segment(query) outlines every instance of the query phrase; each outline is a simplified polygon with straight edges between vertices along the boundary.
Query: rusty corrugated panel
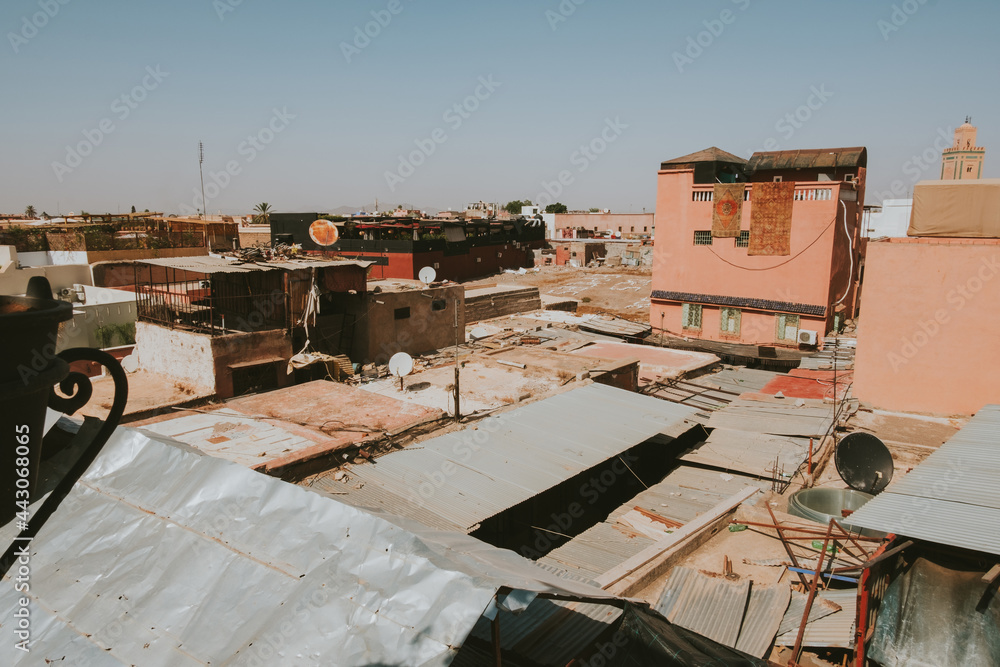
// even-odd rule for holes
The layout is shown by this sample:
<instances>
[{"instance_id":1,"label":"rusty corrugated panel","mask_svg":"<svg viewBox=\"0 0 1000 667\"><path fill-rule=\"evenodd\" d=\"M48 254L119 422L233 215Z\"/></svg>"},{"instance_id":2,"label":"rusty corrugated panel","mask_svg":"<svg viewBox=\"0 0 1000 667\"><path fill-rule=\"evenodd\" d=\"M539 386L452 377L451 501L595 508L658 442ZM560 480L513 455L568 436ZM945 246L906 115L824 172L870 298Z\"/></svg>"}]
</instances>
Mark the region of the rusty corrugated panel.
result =
<instances>
[{"instance_id":1,"label":"rusty corrugated panel","mask_svg":"<svg viewBox=\"0 0 1000 667\"><path fill-rule=\"evenodd\" d=\"M730 580L720 575L712 575L684 566L678 566L672 570L665 589L655 607L668 621L729 647L735 646L739 635L750 592L750 579Z\"/></svg>"},{"instance_id":2,"label":"rusty corrugated panel","mask_svg":"<svg viewBox=\"0 0 1000 667\"><path fill-rule=\"evenodd\" d=\"M748 171L757 171L820 168L844 168L865 167L867 163L867 151L865 147L850 147L846 148L812 149L753 153L747 165Z\"/></svg>"},{"instance_id":3,"label":"rusty corrugated panel","mask_svg":"<svg viewBox=\"0 0 1000 667\"><path fill-rule=\"evenodd\" d=\"M814 603L814 608L820 599L841 606L841 610L813 620L812 612L806 627L803 639L803 646L810 647L839 648L853 648L854 630L856 622L857 590L828 590L820 593ZM782 625L786 625L786 620L794 622L794 628L779 636L775 639L777 643L791 646L795 643L805 604L805 596L802 596L802 606L791 604Z\"/></svg>"},{"instance_id":4,"label":"rusty corrugated panel","mask_svg":"<svg viewBox=\"0 0 1000 667\"><path fill-rule=\"evenodd\" d=\"M753 586L738 641L734 648L754 656L763 658L769 651L790 602L791 590L787 584L779 584L771 586Z\"/></svg>"}]
</instances>

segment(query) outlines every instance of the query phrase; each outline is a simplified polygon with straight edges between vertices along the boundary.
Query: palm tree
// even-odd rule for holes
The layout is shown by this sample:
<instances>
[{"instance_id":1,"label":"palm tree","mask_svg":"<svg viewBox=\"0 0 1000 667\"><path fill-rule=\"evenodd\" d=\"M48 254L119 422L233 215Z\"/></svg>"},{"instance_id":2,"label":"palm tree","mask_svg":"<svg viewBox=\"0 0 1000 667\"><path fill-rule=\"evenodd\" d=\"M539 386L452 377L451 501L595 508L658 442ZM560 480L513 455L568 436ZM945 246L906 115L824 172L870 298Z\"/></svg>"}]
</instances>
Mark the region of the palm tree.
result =
<instances>
[{"instance_id":1,"label":"palm tree","mask_svg":"<svg viewBox=\"0 0 1000 667\"><path fill-rule=\"evenodd\" d=\"M273 209L269 203L264 202L257 205L254 209L255 214L254 219L254 223L261 224L265 224L269 225L269 215Z\"/></svg>"},{"instance_id":2,"label":"palm tree","mask_svg":"<svg viewBox=\"0 0 1000 667\"><path fill-rule=\"evenodd\" d=\"M34 219L36 216L36 209L32 205L28 205L25 210L24 216L29 219Z\"/></svg>"}]
</instances>

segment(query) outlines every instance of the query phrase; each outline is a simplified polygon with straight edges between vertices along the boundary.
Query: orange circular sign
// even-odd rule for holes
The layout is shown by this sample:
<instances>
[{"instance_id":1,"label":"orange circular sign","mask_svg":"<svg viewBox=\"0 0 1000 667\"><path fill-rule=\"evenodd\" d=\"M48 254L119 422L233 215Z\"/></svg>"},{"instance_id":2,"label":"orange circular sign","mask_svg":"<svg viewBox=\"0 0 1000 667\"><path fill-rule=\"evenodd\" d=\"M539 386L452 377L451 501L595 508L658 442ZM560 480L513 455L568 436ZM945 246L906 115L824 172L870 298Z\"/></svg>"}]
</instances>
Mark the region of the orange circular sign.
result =
<instances>
[{"instance_id":1,"label":"orange circular sign","mask_svg":"<svg viewBox=\"0 0 1000 667\"><path fill-rule=\"evenodd\" d=\"M325 219L320 219L312 223L309 228L309 235L313 242L320 246L330 246L336 243L339 239L339 231L333 222Z\"/></svg>"}]
</instances>

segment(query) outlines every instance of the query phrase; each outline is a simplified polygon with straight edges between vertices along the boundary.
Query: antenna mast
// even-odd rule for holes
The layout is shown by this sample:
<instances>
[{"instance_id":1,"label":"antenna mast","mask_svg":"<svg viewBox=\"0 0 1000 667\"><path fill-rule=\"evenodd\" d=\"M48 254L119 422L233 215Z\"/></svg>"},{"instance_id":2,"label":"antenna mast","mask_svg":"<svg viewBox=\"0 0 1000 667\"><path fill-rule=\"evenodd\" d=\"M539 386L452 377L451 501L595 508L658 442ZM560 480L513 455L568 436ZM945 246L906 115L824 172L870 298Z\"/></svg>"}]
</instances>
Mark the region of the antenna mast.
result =
<instances>
[{"instance_id":1,"label":"antenna mast","mask_svg":"<svg viewBox=\"0 0 1000 667\"><path fill-rule=\"evenodd\" d=\"M207 202L205 196L203 171L204 151L203 142L199 141L199 169L201 182L202 198L202 219L207 219Z\"/></svg>"}]
</instances>

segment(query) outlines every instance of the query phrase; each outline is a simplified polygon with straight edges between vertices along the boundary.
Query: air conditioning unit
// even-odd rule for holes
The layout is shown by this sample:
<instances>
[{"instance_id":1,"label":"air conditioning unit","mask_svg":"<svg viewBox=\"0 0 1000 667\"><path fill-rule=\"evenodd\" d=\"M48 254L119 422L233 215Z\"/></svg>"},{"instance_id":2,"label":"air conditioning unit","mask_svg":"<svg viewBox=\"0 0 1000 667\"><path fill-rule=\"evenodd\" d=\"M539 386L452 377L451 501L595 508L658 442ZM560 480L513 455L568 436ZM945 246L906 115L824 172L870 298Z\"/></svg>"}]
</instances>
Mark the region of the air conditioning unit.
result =
<instances>
[{"instance_id":1,"label":"air conditioning unit","mask_svg":"<svg viewBox=\"0 0 1000 667\"><path fill-rule=\"evenodd\" d=\"M818 335L816 331L806 330L802 330L800 329L798 333L798 342L803 345L816 346Z\"/></svg>"}]
</instances>

